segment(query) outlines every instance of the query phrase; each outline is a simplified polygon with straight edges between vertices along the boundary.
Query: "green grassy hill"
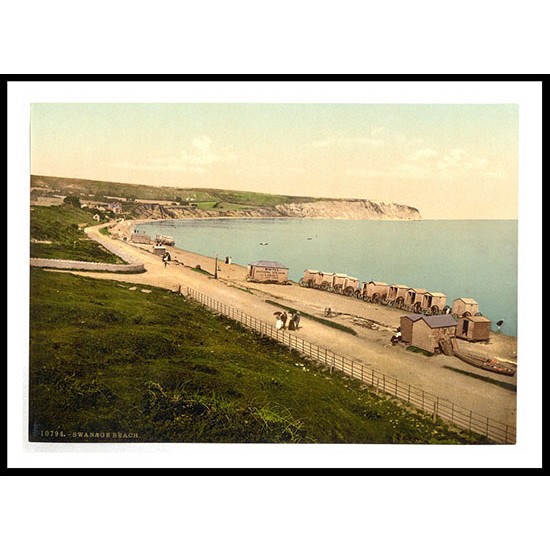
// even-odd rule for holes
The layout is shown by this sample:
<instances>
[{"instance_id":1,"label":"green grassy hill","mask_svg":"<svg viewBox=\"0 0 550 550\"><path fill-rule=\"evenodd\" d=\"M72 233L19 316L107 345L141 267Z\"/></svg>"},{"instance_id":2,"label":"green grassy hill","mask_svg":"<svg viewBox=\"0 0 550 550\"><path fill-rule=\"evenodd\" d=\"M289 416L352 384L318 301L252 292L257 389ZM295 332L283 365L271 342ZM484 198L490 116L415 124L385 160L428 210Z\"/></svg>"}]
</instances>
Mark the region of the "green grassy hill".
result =
<instances>
[{"instance_id":1,"label":"green grassy hill","mask_svg":"<svg viewBox=\"0 0 550 550\"><path fill-rule=\"evenodd\" d=\"M32 206L30 214L30 258L53 258L110 263L125 263L125 262L94 241L88 238L83 227L98 224L93 218L94 211L89 209L83 209L67 204L56 206Z\"/></svg>"},{"instance_id":2,"label":"green grassy hill","mask_svg":"<svg viewBox=\"0 0 550 550\"><path fill-rule=\"evenodd\" d=\"M31 269L30 350L30 440L35 441L107 441L100 434L117 432L139 434L133 441L144 442L405 443L488 443L483 437L452 431L440 422L433 423L427 415L409 411L390 400L363 389L359 382L327 371L271 340L263 338L222 316L211 313L177 294L159 289Z\"/></svg>"},{"instance_id":3,"label":"green grassy hill","mask_svg":"<svg viewBox=\"0 0 550 550\"><path fill-rule=\"evenodd\" d=\"M209 207L222 204L225 208L236 207L268 207L291 202L312 202L320 199L309 197L298 197L251 192L201 188L174 187L146 185L68 178L31 175L31 181L32 193L36 196L80 194L87 196L93 196L98 200L108 197L116 197L133 199L172 201L177 202L188 199L199 206L212 203Z\"/></svg>"}]
</instances>

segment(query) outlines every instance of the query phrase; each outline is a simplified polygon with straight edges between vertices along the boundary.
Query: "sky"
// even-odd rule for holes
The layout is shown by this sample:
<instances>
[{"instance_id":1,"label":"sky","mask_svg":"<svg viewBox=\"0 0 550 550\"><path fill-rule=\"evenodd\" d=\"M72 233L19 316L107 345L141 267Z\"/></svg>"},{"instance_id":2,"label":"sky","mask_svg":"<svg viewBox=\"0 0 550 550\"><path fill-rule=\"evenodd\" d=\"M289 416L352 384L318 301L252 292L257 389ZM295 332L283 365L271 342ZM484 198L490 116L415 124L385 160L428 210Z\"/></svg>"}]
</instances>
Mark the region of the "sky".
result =
<instances>
[{"instance_id":1,"label":"sky","mask_svg":"<svg viewBox=\"0 0 550 550\"><path fill-rule=\"evenodd\" d=\"M220 103L34 103L31 107L31 173L35 175L67 177L163 186L220 188L302 196L368 199L417 207L423 219L518 219L518 105L511 104Z\"/></svg>"}]
</instances>

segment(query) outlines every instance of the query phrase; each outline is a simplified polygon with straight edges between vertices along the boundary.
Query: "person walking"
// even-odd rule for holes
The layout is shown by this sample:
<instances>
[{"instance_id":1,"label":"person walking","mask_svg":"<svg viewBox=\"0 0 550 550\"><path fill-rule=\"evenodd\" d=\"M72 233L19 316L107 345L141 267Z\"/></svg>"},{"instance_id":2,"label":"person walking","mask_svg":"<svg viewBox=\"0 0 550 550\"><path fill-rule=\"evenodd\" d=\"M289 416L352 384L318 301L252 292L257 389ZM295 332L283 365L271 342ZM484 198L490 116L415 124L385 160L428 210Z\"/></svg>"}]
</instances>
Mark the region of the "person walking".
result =
<instances>
[{"instance_id":1,"label":"person walking","mask_svg":"<svg viewBox=\"0 0 550 550\"><path fill-rule=\"evenodd\" d=\"M294 316L291 314L290 313L289 320L289 325L288 329L293 331L296 329L294 320Z\"/></svg>"},{"instance_id":2,"label":"person walking","mask_svg":"<svg viewBox=\"0 0 550 550\"><path fill-rule=\"evenodd\" d=\"M288 317L286 313L287 312L283 312L280 318L283 324L282 328L284 329L282 330L286 329L286 324Z\"/></svg>"},{"instance_id":3,"label":"person walking","mask_svg":"<svg viewBox=\"0 0 550 550\"><path fill-rule=\"evenodd\" d=\"M297 311L293 314L293 319L296 331L297 330L298 330L300 322L300 313L301 312Z\"/></svg>"}]
</instances>

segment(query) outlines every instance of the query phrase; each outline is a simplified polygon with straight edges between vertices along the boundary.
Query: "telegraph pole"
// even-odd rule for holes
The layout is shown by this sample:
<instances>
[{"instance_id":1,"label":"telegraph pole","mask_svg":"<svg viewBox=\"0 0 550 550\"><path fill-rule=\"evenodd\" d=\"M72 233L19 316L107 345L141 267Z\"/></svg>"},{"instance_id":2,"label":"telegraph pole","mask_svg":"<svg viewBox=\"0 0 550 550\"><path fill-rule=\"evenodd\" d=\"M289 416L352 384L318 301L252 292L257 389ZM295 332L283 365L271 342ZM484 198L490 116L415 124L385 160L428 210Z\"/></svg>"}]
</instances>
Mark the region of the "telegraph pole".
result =
<instances>
[{"instance_id":1,"label":"telegraph pole","mask_svg":"<svg viewBox=\"0 0 550 550\"><path fill-rule=\"evenodd\" d=\"M218 256L216 253L215 262L215 268L214 279L218 279Z\"/></svg>"}]
</instances>

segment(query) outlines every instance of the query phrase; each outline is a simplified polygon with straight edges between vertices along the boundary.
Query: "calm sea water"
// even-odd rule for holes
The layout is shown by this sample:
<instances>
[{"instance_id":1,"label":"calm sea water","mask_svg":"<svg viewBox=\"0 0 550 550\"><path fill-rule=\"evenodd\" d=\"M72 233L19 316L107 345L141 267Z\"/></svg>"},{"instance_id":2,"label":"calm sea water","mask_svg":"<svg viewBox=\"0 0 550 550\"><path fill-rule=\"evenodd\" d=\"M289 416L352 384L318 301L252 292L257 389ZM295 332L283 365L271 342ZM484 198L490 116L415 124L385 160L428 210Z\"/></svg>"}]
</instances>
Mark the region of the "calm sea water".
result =
<instances>
[{"instance_id":1,"label":"calm sea water","mask_svg":"<svg viewBox=\"0 0 550 550\"><path fill-rule=\"evenodd\" d=\"M228 255L237 263L243 265L260 260L277 261L289 266L289 279L298 281L306 268L343 273L358 277L360 281L378 280L391 284L403 284L446 294L449 306L458 296L477 299L481 313L492 320L494 330L496 321L503 319L502 333L517 335L517 220L433 221L398 221L283 219L215 219L209 220L183 220L142 224L139 228L151 236L162 234L174 237L177 247L214 257L216 253L222 261Z\"/></svg>"}]
</instances>

